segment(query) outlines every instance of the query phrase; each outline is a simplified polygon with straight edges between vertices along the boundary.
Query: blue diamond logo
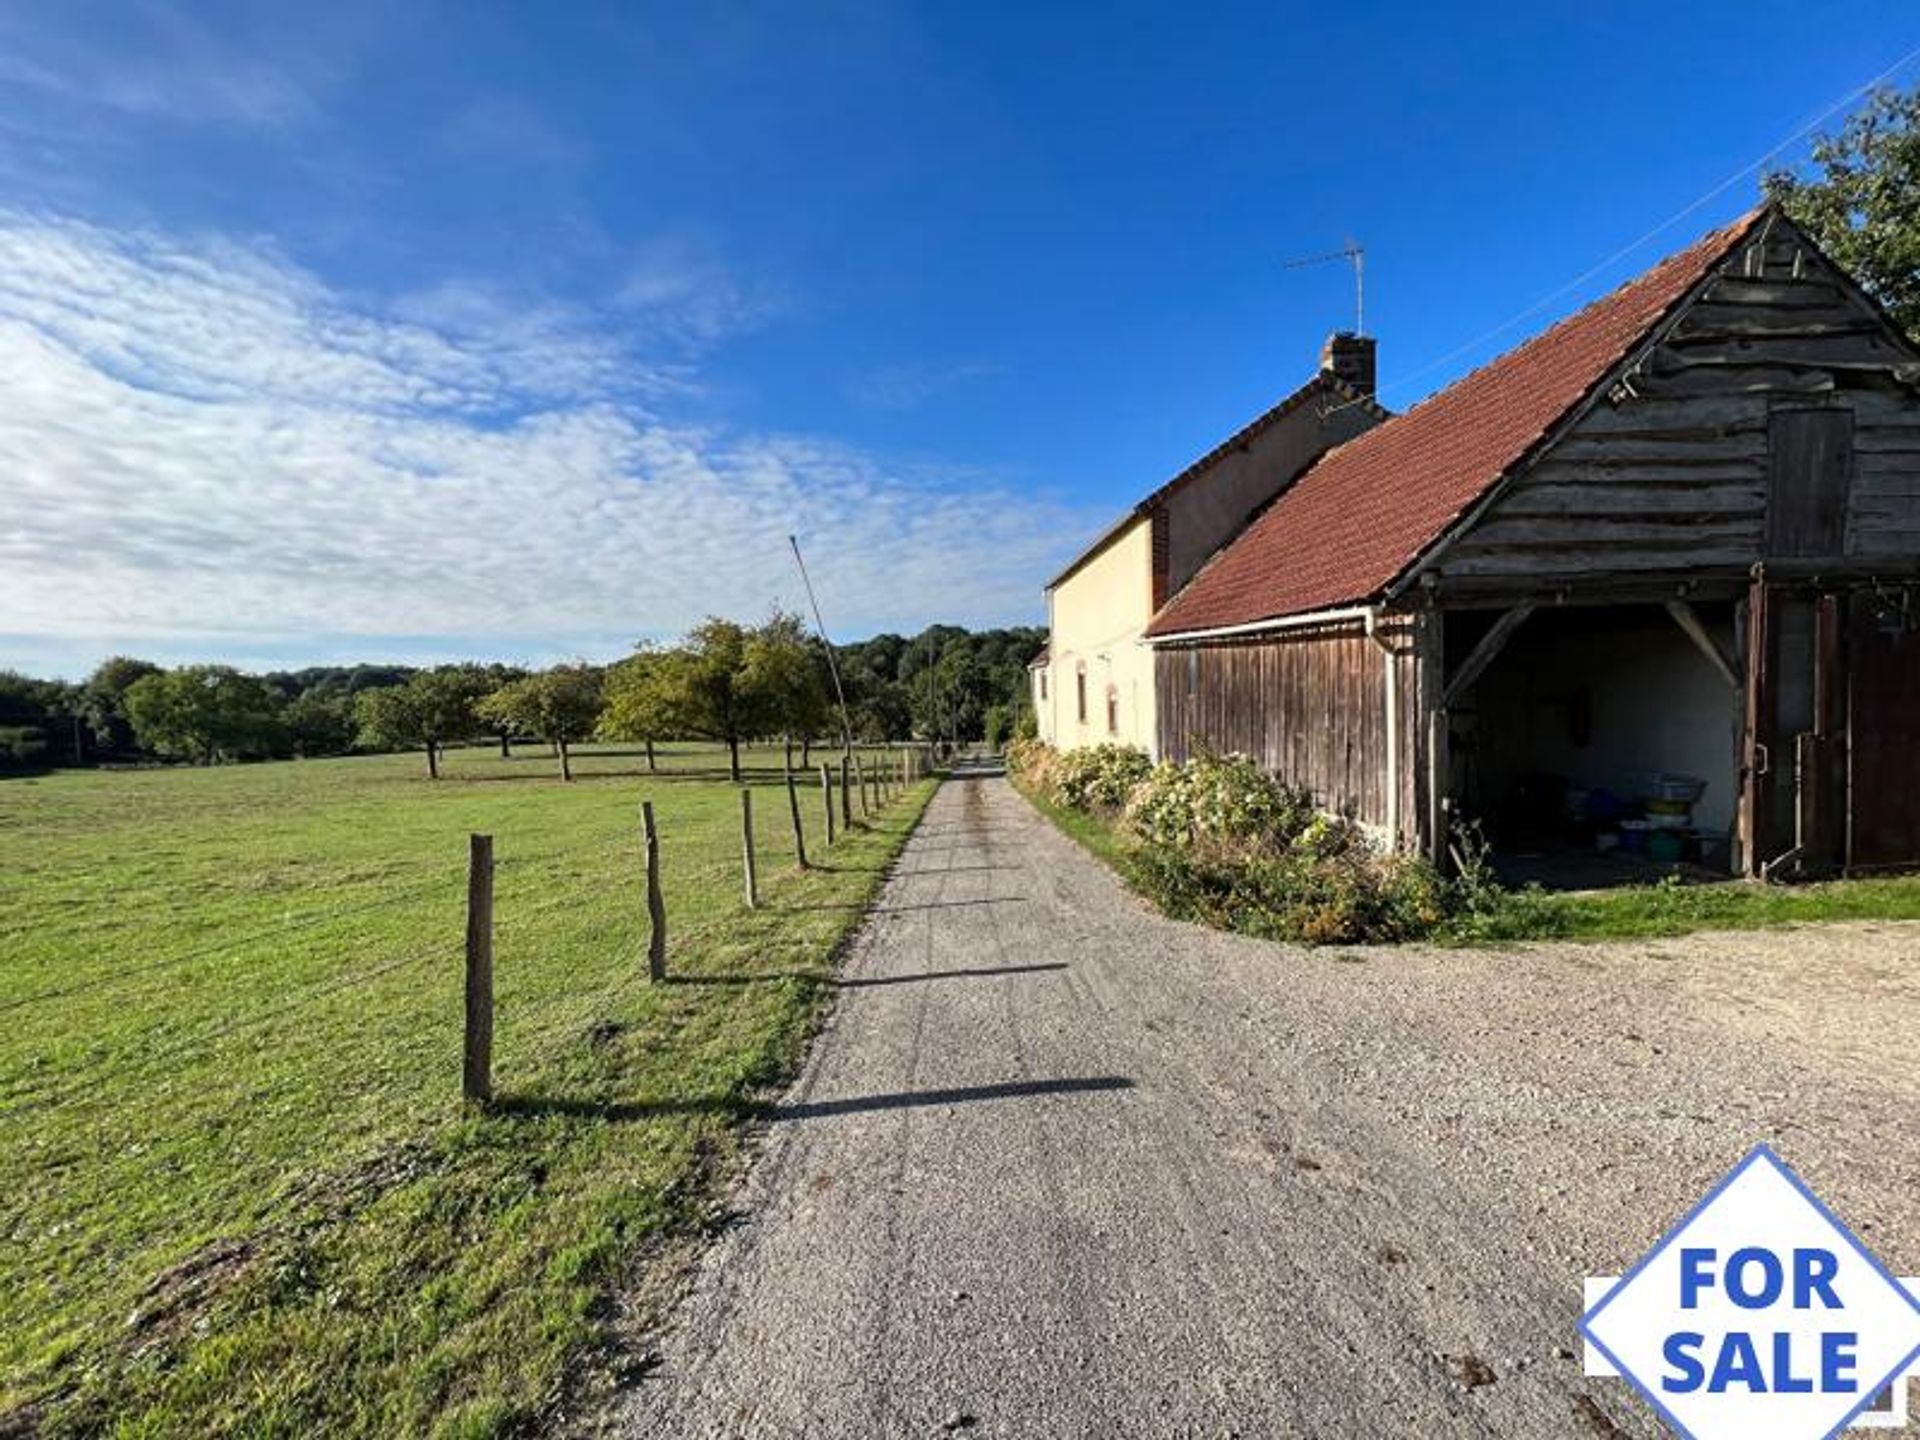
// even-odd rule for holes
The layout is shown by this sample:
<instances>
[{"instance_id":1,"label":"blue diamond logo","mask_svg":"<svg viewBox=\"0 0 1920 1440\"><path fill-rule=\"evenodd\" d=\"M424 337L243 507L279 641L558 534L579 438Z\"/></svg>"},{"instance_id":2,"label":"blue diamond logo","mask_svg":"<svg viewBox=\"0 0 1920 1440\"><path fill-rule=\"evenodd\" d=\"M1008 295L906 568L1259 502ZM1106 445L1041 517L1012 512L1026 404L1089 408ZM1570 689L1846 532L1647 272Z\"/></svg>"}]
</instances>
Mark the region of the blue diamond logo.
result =
<instances>
[{"instance_id":1,"label":"blue diamond logo","mask_svg":"<svg viewBox=\"0 0 1920 1440\"><path fill-rule=\"evenodd\" d=\"M1823 1440L1841 1431L1920 1356L1920 1302L1896 1280L1780 1158L1763 1144L1747 1155L1726 1178L1582 1317L1581 1332L1680 1435L1699 1440Z\"/></svg>"}]
</instances>

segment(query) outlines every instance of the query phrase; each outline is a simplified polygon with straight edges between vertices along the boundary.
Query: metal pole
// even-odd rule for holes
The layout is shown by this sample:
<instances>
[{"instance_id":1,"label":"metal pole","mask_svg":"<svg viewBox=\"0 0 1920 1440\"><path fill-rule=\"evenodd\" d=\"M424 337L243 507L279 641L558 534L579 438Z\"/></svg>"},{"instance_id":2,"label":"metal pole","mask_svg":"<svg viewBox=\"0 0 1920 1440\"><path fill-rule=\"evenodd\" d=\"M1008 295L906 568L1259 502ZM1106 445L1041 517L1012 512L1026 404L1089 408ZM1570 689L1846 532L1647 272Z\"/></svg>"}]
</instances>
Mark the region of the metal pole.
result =
<instances>
[{"instance_id":1,"label":"metal pole","mask_svg":"<svg viewBox=\"0 0 1920 1440\"><path fill-rule=\"evenodd\" d=\"M790 534L789 539L816 623L816 629L826 649L830 672L843 722L844 753L851 756L853 743L849 713L832 644L826 633L819 605L806 568L796 535Z\"/></svg>"}]
</instances>

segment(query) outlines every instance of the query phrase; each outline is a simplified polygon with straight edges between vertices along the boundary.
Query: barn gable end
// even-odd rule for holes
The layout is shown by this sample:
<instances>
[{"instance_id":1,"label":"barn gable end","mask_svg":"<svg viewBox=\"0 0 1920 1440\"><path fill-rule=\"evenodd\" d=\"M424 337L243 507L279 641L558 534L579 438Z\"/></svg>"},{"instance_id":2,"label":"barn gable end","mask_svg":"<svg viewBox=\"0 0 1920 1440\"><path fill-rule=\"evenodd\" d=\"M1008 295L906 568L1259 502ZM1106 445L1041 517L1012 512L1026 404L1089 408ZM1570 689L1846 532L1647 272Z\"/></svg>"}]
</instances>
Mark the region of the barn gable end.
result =
<instances>
[{"instance_id":1,"label":"barn gable end","mask_svg":"<svg viewBox=\"0 0 1920 1440\"><path fill-rule=\"evenodd\" d=\"M1920 446L1920 408L1914 404L1920 356L1886 316L1785 217L1772 213L1751 238L1730 252L1570 418L1400 584L1461 601L1584 587L1670 587L1683 577L1701 594L1734 593L1757 562L1774 555L1910 556L1920 550L1920 489L1911 480ZM1829 485L1833 493L1802 506L1835 505L1831 541L1782 546L1781 511L1799 496L1786 493L1769 525L1769 474L1777 486ZM1781 467L1809 428L1818 432L1808 457ZM1791 417L1811 409L1829 417L1810 426Z\"/></svg>"}]
</instances>

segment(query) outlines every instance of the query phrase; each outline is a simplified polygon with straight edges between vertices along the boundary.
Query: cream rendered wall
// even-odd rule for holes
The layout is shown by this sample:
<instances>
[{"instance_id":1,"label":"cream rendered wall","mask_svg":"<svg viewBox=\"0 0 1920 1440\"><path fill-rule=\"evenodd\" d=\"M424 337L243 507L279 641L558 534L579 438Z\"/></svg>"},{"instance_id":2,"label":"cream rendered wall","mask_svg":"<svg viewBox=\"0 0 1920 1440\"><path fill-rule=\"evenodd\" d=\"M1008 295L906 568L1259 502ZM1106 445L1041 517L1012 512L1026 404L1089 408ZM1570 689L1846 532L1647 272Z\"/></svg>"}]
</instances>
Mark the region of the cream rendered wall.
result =
<instances>
[{"instance_id":1,"label":"cream rendered wall","mask_svg":"<svg viewBox=\"0 0 1920 1440\"><path fill-rule=\"evenodd\" d=\"M1036 699L1040 736L1062 749L1109 742L1131 744L1154 754L1156 742L1153 654L1141 638L1152 613L1152 540L1150 520L1142 516L1064 582L1049 592L1050 634L1046 701ZM1083 724L1077 714L1076 677L1083 666L1086 677L1087 713ZM1112 732L1108 729L1106 696L1110 685L1118 692L1118 724Z\"/></svg>"}]
</instances>

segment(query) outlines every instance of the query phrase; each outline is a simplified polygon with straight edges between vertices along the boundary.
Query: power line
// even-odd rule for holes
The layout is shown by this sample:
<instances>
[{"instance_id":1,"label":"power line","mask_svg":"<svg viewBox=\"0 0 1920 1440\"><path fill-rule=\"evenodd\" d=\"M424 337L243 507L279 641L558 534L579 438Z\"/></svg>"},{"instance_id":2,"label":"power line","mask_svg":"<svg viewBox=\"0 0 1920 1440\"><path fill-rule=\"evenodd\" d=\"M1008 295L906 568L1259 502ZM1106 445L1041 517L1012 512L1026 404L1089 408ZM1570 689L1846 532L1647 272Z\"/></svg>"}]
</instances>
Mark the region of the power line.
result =
<instances>
[{"instance_id":1,"label":"power line","mask_svg":"<svg viewBox=\"0 0 1920 1440\"><path fill-rule=\"evenodd\" d=\"M826 633L819 605L806 568L796 535L789 534L789 540L816 623L816 628L824 645L840 711L842 716L846 753L851 756L853 744L849 714L832 643Z\"/></svg>"},{"instance_id":2,"label":"power line","mask_svg":"<svg viewBox=\"0 0 1920 1440\"><path fill-rule=\"evenodd\" d=\"M1641 235L1564 284L1537 299L1506 320L1380 388L1382 392L1401 389L1502 334L1611 267L1764 166L1844 108L1892 79L1920 56L1920 47L1913 48L1877 75L1846 92L1753 161L1735 171Z\"/></svg>"}]
</instances>

